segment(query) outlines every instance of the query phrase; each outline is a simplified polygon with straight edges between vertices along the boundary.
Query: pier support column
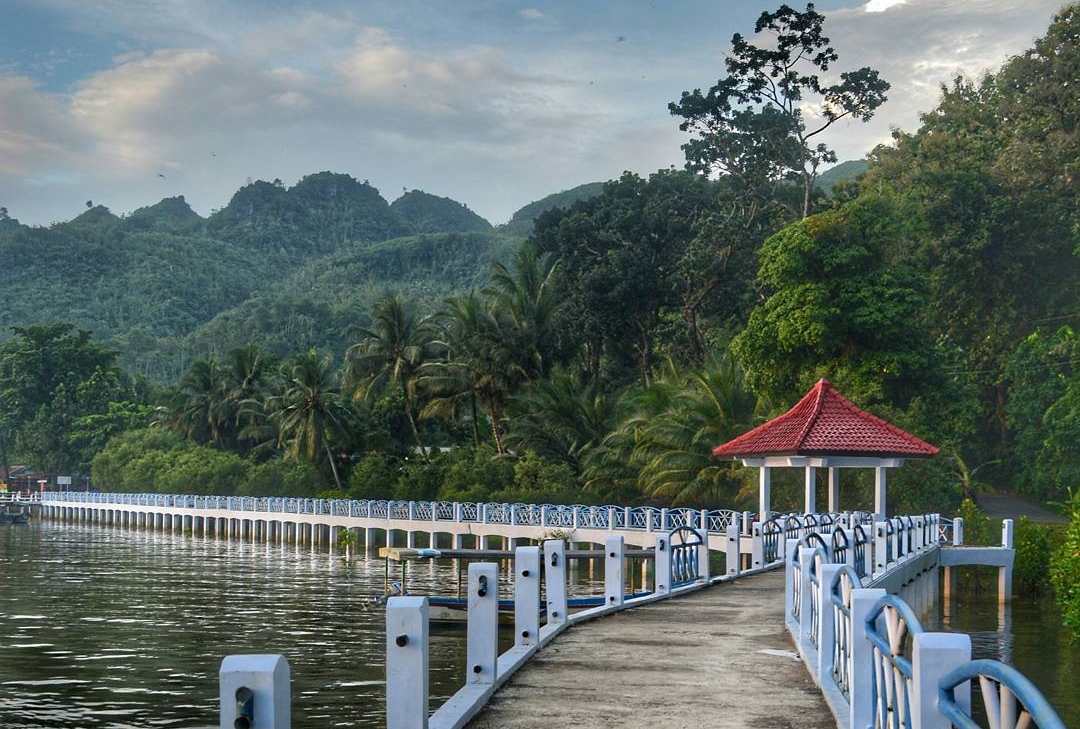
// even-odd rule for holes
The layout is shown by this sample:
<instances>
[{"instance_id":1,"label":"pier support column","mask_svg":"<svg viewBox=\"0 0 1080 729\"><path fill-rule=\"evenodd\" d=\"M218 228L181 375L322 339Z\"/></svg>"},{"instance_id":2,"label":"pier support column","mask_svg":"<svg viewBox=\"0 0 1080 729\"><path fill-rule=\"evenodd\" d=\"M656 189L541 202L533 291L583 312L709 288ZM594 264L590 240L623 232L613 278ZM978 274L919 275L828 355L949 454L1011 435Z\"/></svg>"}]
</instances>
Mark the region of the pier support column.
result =
<instances>
[{"instance_id":1,"label":"pier support column","mask_svg":"<svg viewBox=\"0 0 1080 729\"><path fill-rule=\"evenodd\" d=\"M410 530L406 532L406 547L412 549L416 547L416 532Z\"/></svg>"},{"instance_id":2,"label":"pier support column","mask_svg":"<svg viewBox=\"0 0 1080 729\"><path fill-rule=\"evenodd\" d=\"M830 467L828 470L828 508L829 512L834 514L839 512L839 473L840 469L835 467Z\"/></svg>"},{"instance_id":3,"label":"pier support column","mask_svg":"<svg viewBox=\"0 0 1080 729\"><path fill-rule=\"evenodd\" d=\"M998 585L998 599L1000 605L1011 600L1012 592L1013 570L1013 564L1011 559L1008 564L999 568ZM1014 523L1012 519L1003 519L1002 536L1002 547L1010 550L1014 549Z\"/></svg>"},{"instance_id":4,"label":"pier support column","mask_svg":"<svg viewBox=\"0 0 1080 729\"><path fill-rule=\"evenodd\" d=\"M808 465L805 469L804 494L804 513L811 514L816 512L816 468Z\"/></svg>"}]
</instances>

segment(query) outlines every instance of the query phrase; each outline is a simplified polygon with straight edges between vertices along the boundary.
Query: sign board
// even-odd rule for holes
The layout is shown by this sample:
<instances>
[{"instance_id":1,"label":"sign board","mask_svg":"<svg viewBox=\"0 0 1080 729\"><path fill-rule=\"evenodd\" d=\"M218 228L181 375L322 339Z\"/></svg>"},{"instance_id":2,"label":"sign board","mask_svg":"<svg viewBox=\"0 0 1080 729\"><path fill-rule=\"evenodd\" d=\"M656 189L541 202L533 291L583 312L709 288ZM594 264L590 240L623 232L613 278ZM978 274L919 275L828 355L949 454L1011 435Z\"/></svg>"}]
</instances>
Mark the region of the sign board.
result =
<instances>
[{"instance_id":1,"label":"sign board","mask_svg":"<svg viewBox=\"0 0 1080 729\"><path fill-rule=\"evenodd\" d=\"M57 485L71 485L72 481L72 476L57 476L56 481Z\"/></svg>"}]
</instances>

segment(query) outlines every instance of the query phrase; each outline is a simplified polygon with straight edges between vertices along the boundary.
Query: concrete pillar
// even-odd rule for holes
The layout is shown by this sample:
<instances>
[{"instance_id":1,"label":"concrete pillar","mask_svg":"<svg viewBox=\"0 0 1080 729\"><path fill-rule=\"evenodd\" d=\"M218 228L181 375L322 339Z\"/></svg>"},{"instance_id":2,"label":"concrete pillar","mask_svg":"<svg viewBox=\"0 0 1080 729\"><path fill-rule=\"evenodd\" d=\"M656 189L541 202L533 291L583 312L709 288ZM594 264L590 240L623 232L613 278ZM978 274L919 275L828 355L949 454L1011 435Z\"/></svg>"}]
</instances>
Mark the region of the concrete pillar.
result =
<instances>
[{"instance_id":1,"label":"concrete pillar","mask_svg":"<svg viewBox=\"0 0 1080 729\"><path fill-rule=\"evenodd\" d=\"M701 543L698 547L698 576L707 583L711 580L711 572L709 542L709 534L706 527L701 527L697 531L701 539Z\"/></svg>"},{"instance_id":2,"label":"concrete pillar","mask_svg":"<svg viewBox=\"0 0 1080 729\"><path fill-rule=\"evenodd\" d=\"M804 513L811 514L816 512L816 468L810 466L806 466L805 472Z\"/></svg>"},{"instance_id":3,"label":"concrete pillar","mask_svg":"<svg viewBox=\"0 0 1080 729\"><path fill-rule=\"evenodd\" d=\"M738 526L733 524L727 527L726 534L726 574L733 576L737 576L740 571L740 544L741 540Z\"/></svg>"},{"instance_id":4,"label":"concrete pillar","mask_svg":"<svg viewBox=\"0 0 1080 729\"><path fill-rule=\"evenodd\" d=\"M878 521L885 519L887 505L886 502L886 490L887 486L886 467L875 467L875 516Z\"/></svg>"},{"instance_id":5,"label":"concrete pillar","mask_svg":"<svg viewBox=\"0 0 1080 729\"><path fill-rule=\"evenodd\" d=\"M811 581L811 570L813 566L815 548L805 547L799 547L799 557L800 565L799 574L795 577L800 580L800 605L798 643L801 655L807 656L811 647L811 635L814 630L811 619L813 612L811 604L813 600Z\"/></svg>"},{"instance_id":6,"label":"concrete pillar","mask_svg":"<svg viewBox=\"0 0 1080 729\"><path fill-rule=\"evenodd\" d=\"M386 681L387 729L426 729L428 725L429 697L429 617L427 597L404 596L388 598L386 612Z\"/></svg>"},{"instance_id":7,"label":"concrete pillar","mask_svg":"<svg viewBox=\"0 0 1080 729\"><path fill-rule=\"evenodd\" d=\"M546 607L547 623L548 627L560 625L566 622L567 613L565 544L562 540L548 540L543 543L544 555L544 565L546 596Z\"/></svg>"},{"instance_id":8,"label":"concrete pillar","mask_svg":"<svg viewBox=\"0 0 1080 729\"><path fill-rule=\"evenodd\" d=\"M868 727L874 725L873 684L875 670L871 643L866 636L866 621L871 609L878 599L886 594L885 590L877 588L871 589L853 589L852 594L851 619L852 623L852 641L849 647L852 658L852 671L849 677L849 727Z\"/></svg>"},{"instance_id":9,"label":"concrete pillar","mask_svg":"<svg viewBox=\"0 0 1080 729\"><path fill-rule=\"evenodd\" d=\"M828 470L828 509L830 513L839 513L839 494L840 489L839 484L839 475L840 469L835 467L830 467Z\"/></svg>"},{"instance_id":10,"label":"concrete pillar","mask_svg":"<svg viewBox=\"0 0 1080 729\"><path fill-rule=\"evenodd\" d=\"M671 550L667 532L656 536L655 557L655 594L669 594L671 585Z\"/></svg>"},{"instance_id":11,"label":"concrete pillar","mask_svg":"<svg viewBox=\"0 0 1080 729\"><path fill-rule=\"evenodd\" d=\"M410 530L406 532L406 547L412 549L416 547L416 532Z\"/></svg>"},{"instance_id":12,"label":"concrete pillar","mask_svg":"<svg viewBox=\"0 0 1080 729\"><path fill-rule=\"evenodd\" d=\"M622 606L624 599L624 587L625 583L624 566L624 539L622 535L611 535L606 538L605 545L605 604L609 606Z\"/></svg>"},{"instance_id":13,"label":"concrete pillar","mask_svg":"<svg viewBox=\"0 0 1080 729\"><path fill-rule=\"evenodd\" d=\"M466 684L493 685L497 676L498 632L498 565L494 563L474 563L469 564L468 577L467 642Z\"/></svg>"},{"instance_id":14,"label":"concrete pillar","mask_svg":"<svg viewBox=\"0 0 1080 729\"><path fill-rule=\"evenodd\" d=\"M515 645L521 647L537 645L539 634L540 577L540 548L533 546L523 546L516 549L514 586L515 604Z\"/></svg>"},{"instance_id":15,"label":"concrete pillar","mask_svg":"<svg viewBox=\"0 0 1080 729\"><path fill-rule=\"evenodd\" d=\"M843 569L843 565L835 564L823 564L819 575L820 587L818 598L818 610L819 620L817 642L818 650L817 677L819 685L832 676L834 664L834 652L833 648L837 639L833 617L833 609L831 597L831 588L837 574Z\"/></svg>"},{"instance_id":16,"label":"concrete pillar","mask_svg":"<svg viewBox=\"0 0 1080 729\"><path fill-rule=\"evenodd\" d=\"M285 658L279 655L230 655L223 660L219 674L219 684L220 728L225 729L242 726L255 726L261 729L289 729L291 723L290 669Z\"/></svg>"},{"instance_id":17,"label":"concrete pillar","mask_svg":"<svg viewBox=\"0 0 1080 729\"><path fill-rule=\"evenodd\" d=\"M771 469L765 466L759 467L759 513L758 518L760 522L767 521L771 505Z\"/></svg>"},{"instance_id":18,"label":"concrete pillar","mask_svg":"<svg viewBox=\"0 0 1080 729\"><path fill-rule=\"evenodd\" d=\"M950 671L971 659L971 637L962 633L920 633L913 636L911 707L912 729L951 729L953 723L942 715L937 707L939 681ZM970 682L965 682L955 689L955 699L966 715L970 714Z\"/></svg>"}]
</instances>

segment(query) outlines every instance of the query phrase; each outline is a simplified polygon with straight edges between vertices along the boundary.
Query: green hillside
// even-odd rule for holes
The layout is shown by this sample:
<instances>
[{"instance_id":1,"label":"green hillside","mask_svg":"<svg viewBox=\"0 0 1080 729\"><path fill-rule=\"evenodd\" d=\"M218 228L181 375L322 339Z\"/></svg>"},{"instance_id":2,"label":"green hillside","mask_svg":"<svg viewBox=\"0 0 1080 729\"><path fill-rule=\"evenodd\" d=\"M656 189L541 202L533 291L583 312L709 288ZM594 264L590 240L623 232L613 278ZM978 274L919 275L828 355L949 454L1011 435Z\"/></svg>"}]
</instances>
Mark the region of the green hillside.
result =
<instances>
[{"instance_id":1,"label":"green hillside","mask_svg":"<svg viewBox=\"0 0 1080 729\"><path fill-rule=\"evenodd\" d=\"M869 163L866 159L845 161L823 172L816 180L816 188L826 194L830 194L837 183L844 180L853 180L869 169Z\"/></svg>"},{"instance_id":2,"label":"green hillside","mask_svg":"<svg viewBox=\"0 0 1080 729\"><path fill-rule=\"evenodd\" d=\"M488 232L493 229L489 222L469 209L463 204L449 198L432 195L419 190L413 190L406 193L391 203L391 209L418 234L446 232Z\"/></svg>"},{"instance_id":3,"label":"green hillside","mask_svg":"<svg viewBox=\"0 0 1080 729\"><path fill-rule=\"evenodd\" d=\"M503 232L528 238L532 233L534 220L544 212L556 208L567 208L577 201L597 196L602 193L605 182L594 182L585 184L550 195L526 205L513 214L512 219L498 228Z\"/></svg>"}]
</instances>

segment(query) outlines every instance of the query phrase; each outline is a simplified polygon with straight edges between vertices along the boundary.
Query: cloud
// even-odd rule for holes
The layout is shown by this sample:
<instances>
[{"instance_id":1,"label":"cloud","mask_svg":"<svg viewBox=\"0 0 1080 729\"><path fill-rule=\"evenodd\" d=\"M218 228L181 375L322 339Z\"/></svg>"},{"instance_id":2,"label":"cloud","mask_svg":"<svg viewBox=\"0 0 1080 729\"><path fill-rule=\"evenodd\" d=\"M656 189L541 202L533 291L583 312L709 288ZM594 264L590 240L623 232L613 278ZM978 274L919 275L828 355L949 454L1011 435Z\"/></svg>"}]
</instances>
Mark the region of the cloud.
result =
<instances>
[{"instance_id":1,"label":"cloud","mask_svg":"<svg viewBox=\"0 0 1080 729\"><path fill-rule=\"evenodd\" d=\"M535 8L526 8L519 11L518 15L523 18L530 21L535 21L543 19L545 16L542 12Z\"/></svg>"},{"instance_id":2,"label":"cloud","mask_svg":"<svg viewBox=\"0 0 1080 729\"><path fill-rule=\"evenodd\" d=\"M88 140L83 137L68 116L65 99L59 95L41 92L33 80L16 76L0 76L0 177L29 180L55 174L58 169L80 166Z\"/></svg>"}]
</instances>

